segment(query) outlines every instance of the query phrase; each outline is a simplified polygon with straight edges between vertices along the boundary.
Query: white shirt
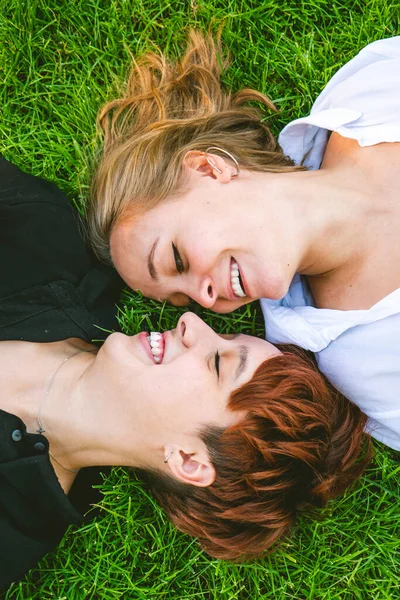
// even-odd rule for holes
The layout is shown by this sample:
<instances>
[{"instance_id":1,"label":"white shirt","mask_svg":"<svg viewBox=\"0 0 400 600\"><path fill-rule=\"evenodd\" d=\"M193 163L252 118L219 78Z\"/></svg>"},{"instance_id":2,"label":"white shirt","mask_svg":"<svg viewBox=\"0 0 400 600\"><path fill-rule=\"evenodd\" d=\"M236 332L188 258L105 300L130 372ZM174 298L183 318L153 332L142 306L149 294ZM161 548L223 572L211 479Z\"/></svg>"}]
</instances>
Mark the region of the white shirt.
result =
<instances>
[{"instance_id":1,"label":"white shirt","mask_svg":"<svg viewBox=\"0 0 400 600\"><path fill-rule=\"evenodd\" d=\"M266 324L267 339L274 343L293 343L316 353L319 367L336 388L361 408L369 417L367 428L371 435L393 448L400 450L400 288L388 295L368 310L351 310L347 311L315 308L304 279L298 274L294 279L286 296L277 301L262 298L261 302ZM308 117L297 119L284 128L279 138L280 146L298 165L302 162L310 169L319 169L328 139L328 131L334 131L345 137L357 140L362 147L384 142L400 142L400 36L375 42L366 47L353 59L337 72L317 99Z\"/></svg>"}]
</instances>

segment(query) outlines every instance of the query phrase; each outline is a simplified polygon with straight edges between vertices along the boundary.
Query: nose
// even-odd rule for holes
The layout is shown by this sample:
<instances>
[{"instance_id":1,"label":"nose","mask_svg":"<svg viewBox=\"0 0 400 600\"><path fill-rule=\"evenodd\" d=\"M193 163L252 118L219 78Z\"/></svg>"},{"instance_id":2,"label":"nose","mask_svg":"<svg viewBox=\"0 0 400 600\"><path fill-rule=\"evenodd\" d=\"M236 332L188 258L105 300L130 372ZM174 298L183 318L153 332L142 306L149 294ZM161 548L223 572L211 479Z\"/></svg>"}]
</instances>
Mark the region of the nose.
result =
<instances>
[{"instance_id":1,"label":"nose","mask_svg":"<svg viewBox=\"0 0 400 600\"><path fill-rule=\"evenodd\" d=\"M203 320L193 313L187 312L182 315L179 320L177 326L178 335L186 348L190 348L196 345L202 345L216 335L215 333Z\"/></svg>"},{"instance_id":2,"label":"nose","mask_svg":"<svg viewBox=\"0 0 400 600\"><path fill-rule=\"evenodd\" d=\"M214 283L211 277L207 276L199 280L193 282L193 289L189 295L192 299L205 308L209 309L213 307L216 301L218 296L216 288Z\"/></svg>"}]
</instances>

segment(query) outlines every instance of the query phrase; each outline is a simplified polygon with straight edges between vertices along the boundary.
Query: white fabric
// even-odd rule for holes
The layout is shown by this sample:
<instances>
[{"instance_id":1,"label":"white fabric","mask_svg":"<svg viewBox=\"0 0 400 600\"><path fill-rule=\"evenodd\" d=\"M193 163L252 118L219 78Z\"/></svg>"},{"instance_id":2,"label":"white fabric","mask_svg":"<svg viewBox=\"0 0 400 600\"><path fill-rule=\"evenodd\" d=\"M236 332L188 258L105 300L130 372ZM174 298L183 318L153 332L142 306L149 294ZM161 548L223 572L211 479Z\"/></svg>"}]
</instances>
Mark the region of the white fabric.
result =
<instances>
[{"instance_id":1,"label":"white fabric","mask_svg":"<svg viewBox=\"0 0 400 600\"><path fill-rule=\"evenodd\" d=\"M293 343L316 353L319 368L338 389L361 408L369 417L367 428L371 435L393 448L400 450L400 289L394 291L368 310L354 310L346 311L314 308L304 278L296 275L286 296L278 301L262 299L261 303L265 319L267 339L274 343ZM324 154L329 131L335 131L345 137L357 140L362 147L383 142L400 142L400 36L372 43L336 73L314 104L309 116L292 122L281 133L279 141L284 151L298 164L303 163L311 169L319 169Z\"/></svg>"}]
</instances>

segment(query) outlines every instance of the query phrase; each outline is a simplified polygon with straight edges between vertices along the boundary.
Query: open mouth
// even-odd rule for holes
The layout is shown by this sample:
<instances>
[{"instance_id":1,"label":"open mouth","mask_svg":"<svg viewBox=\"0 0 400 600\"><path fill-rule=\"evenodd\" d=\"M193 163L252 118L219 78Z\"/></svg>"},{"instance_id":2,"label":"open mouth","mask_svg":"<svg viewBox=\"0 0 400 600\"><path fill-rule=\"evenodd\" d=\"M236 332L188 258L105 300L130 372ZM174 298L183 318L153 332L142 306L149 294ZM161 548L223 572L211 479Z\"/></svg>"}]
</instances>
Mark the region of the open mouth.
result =
<instances>
[{"instance_id":1,"label":"open mouth","mask_svg":"<svg viewBox=\"0 0 400 600\"><path fill-rule=\"evenodd\" d=\"M158 364L162 363L164 352L165 345L163 337L161 333L157 332L152 332L147 336L147 340L149 344L152 356L153 356L154 362Z\"/></svg>"},{"instance_id":2,"label":"open mouth","mask_svg":"<svg viewBox=\"0 0 400 600\"><path fill-rule=\"evenodd\" d=\"M235 297L242 298L246 297L246 294L244 290L243 284L240 273L239 267L234 259L231 259L231 269L230 274L231 288Z\"/></svg>"}]
</instances>

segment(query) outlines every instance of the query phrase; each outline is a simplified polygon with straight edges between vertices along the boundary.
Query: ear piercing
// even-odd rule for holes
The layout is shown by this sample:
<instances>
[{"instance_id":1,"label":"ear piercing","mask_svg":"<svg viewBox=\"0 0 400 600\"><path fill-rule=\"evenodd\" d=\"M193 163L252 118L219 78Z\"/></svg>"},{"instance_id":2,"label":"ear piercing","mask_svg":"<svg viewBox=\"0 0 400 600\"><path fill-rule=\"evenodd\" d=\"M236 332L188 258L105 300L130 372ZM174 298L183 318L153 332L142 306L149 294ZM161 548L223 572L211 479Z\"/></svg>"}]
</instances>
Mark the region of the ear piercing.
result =
<instances>
[{"instance_id":1,"label":"ear piercing","mask_svg":"<svg viewBox=\"0 0 400 600\"><path fill-rule=\"evenodd\" d=\"M172 456L173 452L172 450L164 459L164 463L167 463L171 456Z\"/></svg>"},{"instance_id":2,"label":"ear piercing","mask_svg":"<svg viewBox=\"0 0 400 600\"><path fill-rule=\"evenodd\" d=\"M234 156L229 152L219 147L211 146L206 149L205 154L206 159L209 165L216 171L221 175L223 171L217 167L208 154L210 150L216 150L224 154L230 158L234 162L237 171L232 173L232 177L237 177L240 172L240 167L238 162Z\"/></svg>"}]
</instances>

